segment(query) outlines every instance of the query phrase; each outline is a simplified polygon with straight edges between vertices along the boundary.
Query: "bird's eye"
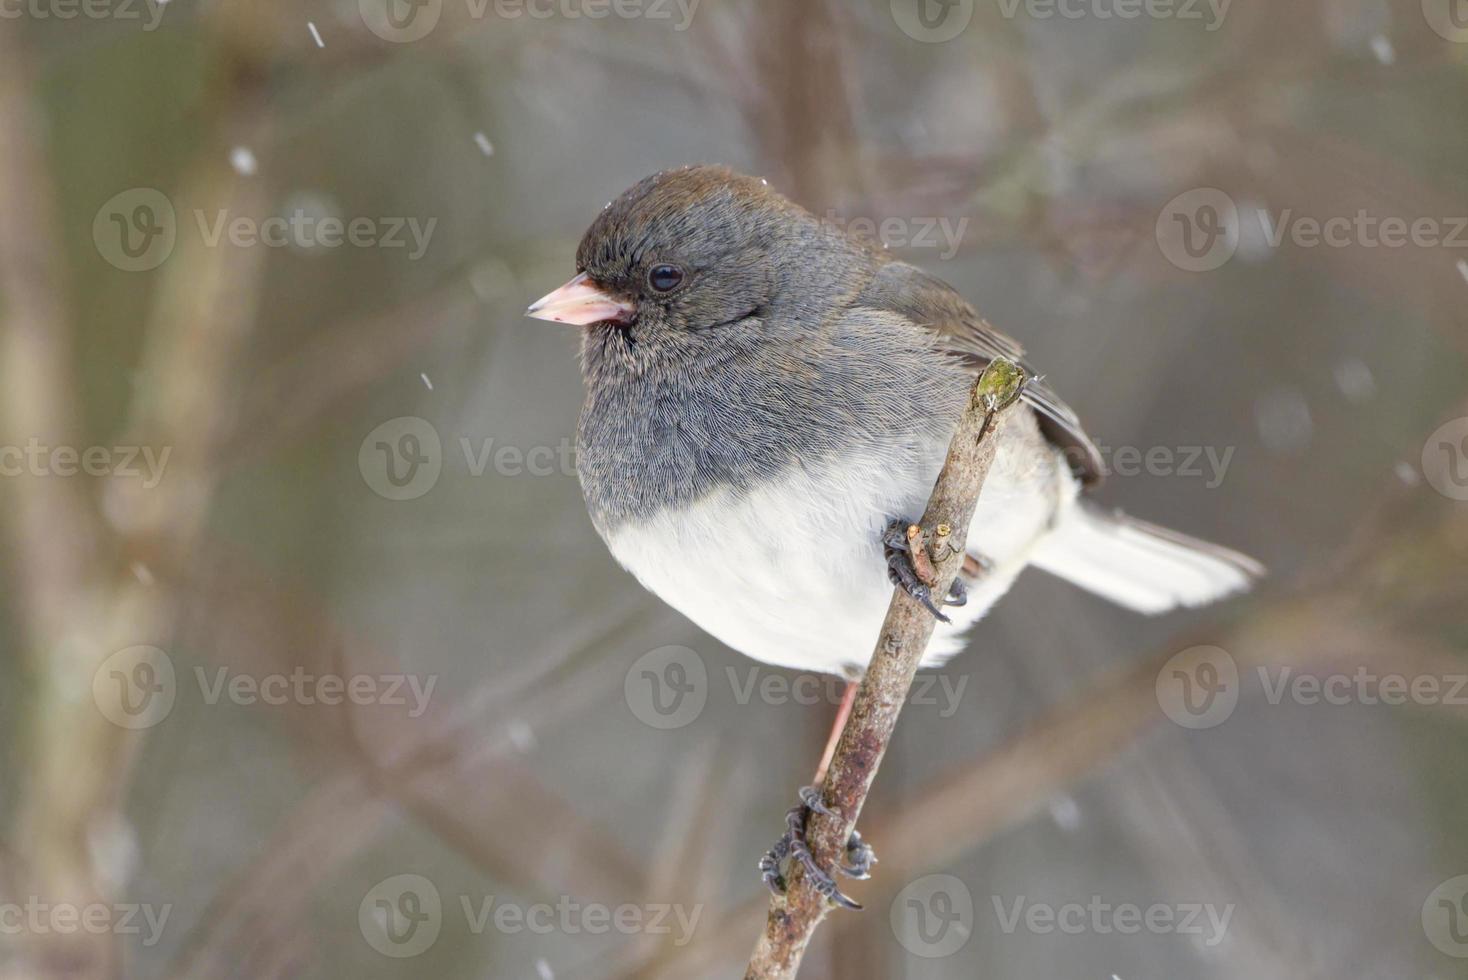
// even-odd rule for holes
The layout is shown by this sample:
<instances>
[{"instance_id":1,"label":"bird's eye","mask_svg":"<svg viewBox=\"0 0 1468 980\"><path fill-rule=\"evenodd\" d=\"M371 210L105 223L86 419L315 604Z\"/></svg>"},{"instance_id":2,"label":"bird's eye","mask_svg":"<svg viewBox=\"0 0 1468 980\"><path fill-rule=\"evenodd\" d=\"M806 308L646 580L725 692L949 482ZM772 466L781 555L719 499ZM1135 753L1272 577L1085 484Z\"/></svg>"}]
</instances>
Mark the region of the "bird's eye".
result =
<instances>
[{"instance_id":1,"label":"bird's eye","mask_svg":"<svg viewBox=\"0 0 1468 980\"><path fill-rule=\"evenodd\" d=\"M668 292L680 285L684 278L684 273L678 266L666 264L660 264L651 269L648 276L648 280L653 289L659 292Z\"/></svg>"}]
</instances>

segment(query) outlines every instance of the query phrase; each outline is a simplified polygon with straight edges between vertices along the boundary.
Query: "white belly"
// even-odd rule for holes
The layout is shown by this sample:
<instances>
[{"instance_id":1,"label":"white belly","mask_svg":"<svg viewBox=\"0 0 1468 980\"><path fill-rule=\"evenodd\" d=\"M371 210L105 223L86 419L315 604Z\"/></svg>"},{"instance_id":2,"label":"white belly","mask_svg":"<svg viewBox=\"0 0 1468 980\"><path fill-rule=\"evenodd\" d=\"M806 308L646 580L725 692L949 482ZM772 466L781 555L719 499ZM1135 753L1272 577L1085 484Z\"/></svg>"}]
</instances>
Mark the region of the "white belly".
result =
<instances>
[{"instance_id":1,"label":"white belly","mask_svg":"<svg viewBox=\"0 0 1468 980\"><path fill-rule=\"evenodd\" d=\"M917 454L869 453L812 469L799 464L765 487L743 495L721 490L682 510L664 512L650 521L618 528L606 537L612 554L648 588L720 641L755 659L791 668L848 675L862 671L869 660L892 593L879 536L891 518L920 518L947 447L934 443ZM971 588L968 606L947 608L953 623L939 625L922 666L939 665L963 647L963 633L1009 588L1059 507L1072 503L1076 488L1062 457L1041 441L1029 417L1008 430L982 495L969 537L970 551L989 560L993 567Z\"/></svg>"}]
</instances>

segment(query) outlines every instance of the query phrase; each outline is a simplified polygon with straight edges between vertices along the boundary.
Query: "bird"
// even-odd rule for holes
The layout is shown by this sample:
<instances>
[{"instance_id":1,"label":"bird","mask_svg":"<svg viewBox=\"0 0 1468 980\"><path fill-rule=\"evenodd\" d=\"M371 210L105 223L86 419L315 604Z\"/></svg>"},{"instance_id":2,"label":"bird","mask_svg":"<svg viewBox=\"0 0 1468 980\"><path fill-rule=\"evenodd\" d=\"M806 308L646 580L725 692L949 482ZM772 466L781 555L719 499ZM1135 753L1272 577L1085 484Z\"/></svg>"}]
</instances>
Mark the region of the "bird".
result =
<instances>
[{"instance_id":1,"label":"bird","mask_svg":"<svg viewBox=\"0 0 1468 980\"><path fill-rule=\"evenodd\" d=\"M868 662L895 583L923 602L939 621L920 666L939 667L964 647L966 634L1032 565L1139 614L1200 606L1248 589L1265 571L1253 558L1095 505L1088 496L1104 479L1104 459L1074 412L1028 364L1021 345L995 328L950 284L799 206L764 181L719 165L694 165L653 173L605 205L576 249L574 278L528 307L530 317L578 326L585 396L577 433L577 470L592 523L615 559L652 592L730 648L767 664L859 680ZM968 554L954 594L930 596L901 553L900 530L923 511L978 373L998 357L1017 363L1032 379L1006 420L968 535ZM820 807L819 796L802 790L801 814ZM860 844L850 853L857 873L868 854Z\"/></svg>"}]
</instances>

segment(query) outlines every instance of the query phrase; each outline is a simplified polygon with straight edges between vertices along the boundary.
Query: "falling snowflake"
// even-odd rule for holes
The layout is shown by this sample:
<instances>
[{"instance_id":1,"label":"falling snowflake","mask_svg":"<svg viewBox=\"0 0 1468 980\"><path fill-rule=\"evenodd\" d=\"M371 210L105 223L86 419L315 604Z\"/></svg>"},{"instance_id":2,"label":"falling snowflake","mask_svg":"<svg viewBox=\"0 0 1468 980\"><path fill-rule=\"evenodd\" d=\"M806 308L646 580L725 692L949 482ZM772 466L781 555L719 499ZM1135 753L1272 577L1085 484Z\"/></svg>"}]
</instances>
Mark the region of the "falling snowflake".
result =
<instances>
[{"instance_id":1,"label":"falling snowflake","mask_svg":"<svg viewBox=\"0 0 1468 980\"><path fill-rule=\"evenodd\" d=\"M1338 388L1347 399L1353 402L1363 402L1376 395L1377 385L1369 366L1359 358L1352 357L1337 363L1334 368L1334 376Z\"/></svg>"},{"instance_id":2,"label":"falling snowflake","mask_svg":"<svg viewBox=\"0 0 1468 980\"><path fill-rule=\"evenodd\" d=\"M1305 449L1312 440L1314 432L1313 418L1305 395L1296 388L1278 388L1259 398L1255 405L1255 419L1262 441L1270 451L1282 454L1296 453Z\"/></svg>"},{"instance_id":3,"label":"falling snowflake","mask_svg":"<svg viewBox=\"0 0 1468 980\"><path fill-rule=\"evenodd\" d=\"M1370 44L1371 50L1379 62L1383 65L1392 65L1396 59L1395 49L1390 39L1381 33L1371 37Z\"/></svg>"},{"instance_id":4,"label":"falling snowflake","mask_svg":"<svg viewBox=\"0 0 1468 980\"><path fill-rule=\"evenodd\" d=\"M325 44L317 27L314 22L308 22L308 28L314 41L318 48L324 48Z\"/></svg>"},{"instance_id":5,"label":"falling snowflake","mask_svg":"<svg viewBox=\"0 0 1468 980\"><path fill-rule=\"evenodd\" d=\"M1064 830L1071 831L1079 827L1081 820L1079 807L1073 798L1067 795L1056 798L1050 805L1050 814L1057 826Z\"/></svg>"},{"instance_id":6,"label":"falling snowflake","mask_svg":"<svg viewBox=\"0 0 1468 980\"><path fill-rule=\"evenodd\" d=\"M248 147L238 146L232 149L229 157L231 166L238 175L245 176L252 176L256 174L258 169L258 163L254 154Z\"/></svg>"},{"instance_id":7,"label":"falling snowflake","mask_svg":"<svg viewBox=\"0 0 1468 980\"><path fill-rule=\"evenodd\" d=\"M474 141L484 156L489 157L494 155L494 147L484 132L481 131L474 134Z\"/></svg>"},{"instance_id":8,"label":"falling snowflake","mask_svg":"<svg viewBox=\"0 0 1468 980\"><path fill-rule=\"evenodd\" d=\"M518 719L513 721L508 725L507 732L510 741L515 749L523 753L528 752L535 747L536 739L533 730L527 722Z\"/></svg>"}]
</instances>

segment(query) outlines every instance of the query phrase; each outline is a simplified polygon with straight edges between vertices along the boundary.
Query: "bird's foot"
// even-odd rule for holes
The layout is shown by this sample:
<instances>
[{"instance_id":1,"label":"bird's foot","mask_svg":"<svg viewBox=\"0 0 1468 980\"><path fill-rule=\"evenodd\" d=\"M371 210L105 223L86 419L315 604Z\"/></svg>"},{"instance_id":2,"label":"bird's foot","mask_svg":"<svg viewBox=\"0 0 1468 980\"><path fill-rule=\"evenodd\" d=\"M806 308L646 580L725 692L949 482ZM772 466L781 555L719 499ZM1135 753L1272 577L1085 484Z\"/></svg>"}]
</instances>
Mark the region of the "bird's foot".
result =
<instances>
[{"instance_id":1,"label":"bird's foot","mask_svg":"<svg viewBox=\"0 0 1468 980\"><path fill-rule=\"evenodd\" d=\"M901 519L897 519L890 522L884 530L882 537L890 581L929 610L938 621L945 623L951 622L933 601L931 588L921 577L915 564L907 530L912 526L911 522ZM967 590L961 581L955 579L942 605L963 606L967 601Z\"/></svg>"},{"instance_id":2,"label":"bird's foot","mask_svg":"<svg viewBox=\"0 0 1468 980\"><path fill-rule=\"evenodd\" d=\"M773 894L785 894L787 879L780 873L780 866L787 859L798 862L805 868L807 877L817 892L841 907L859 911L863 906L841 893L833 876L817 865L806 841L806 825L811 812L835 815L823 802L819 790L811 785L800 790L800 803L788 811L786 817L787 830L758 864L764 881ZM845 864L838 865L837 870L843 875L860 880L870 877L870 868L877 860L871 846L862 841L859 833L854 831L846 844Z\"/></svg>"}]
</instances>

